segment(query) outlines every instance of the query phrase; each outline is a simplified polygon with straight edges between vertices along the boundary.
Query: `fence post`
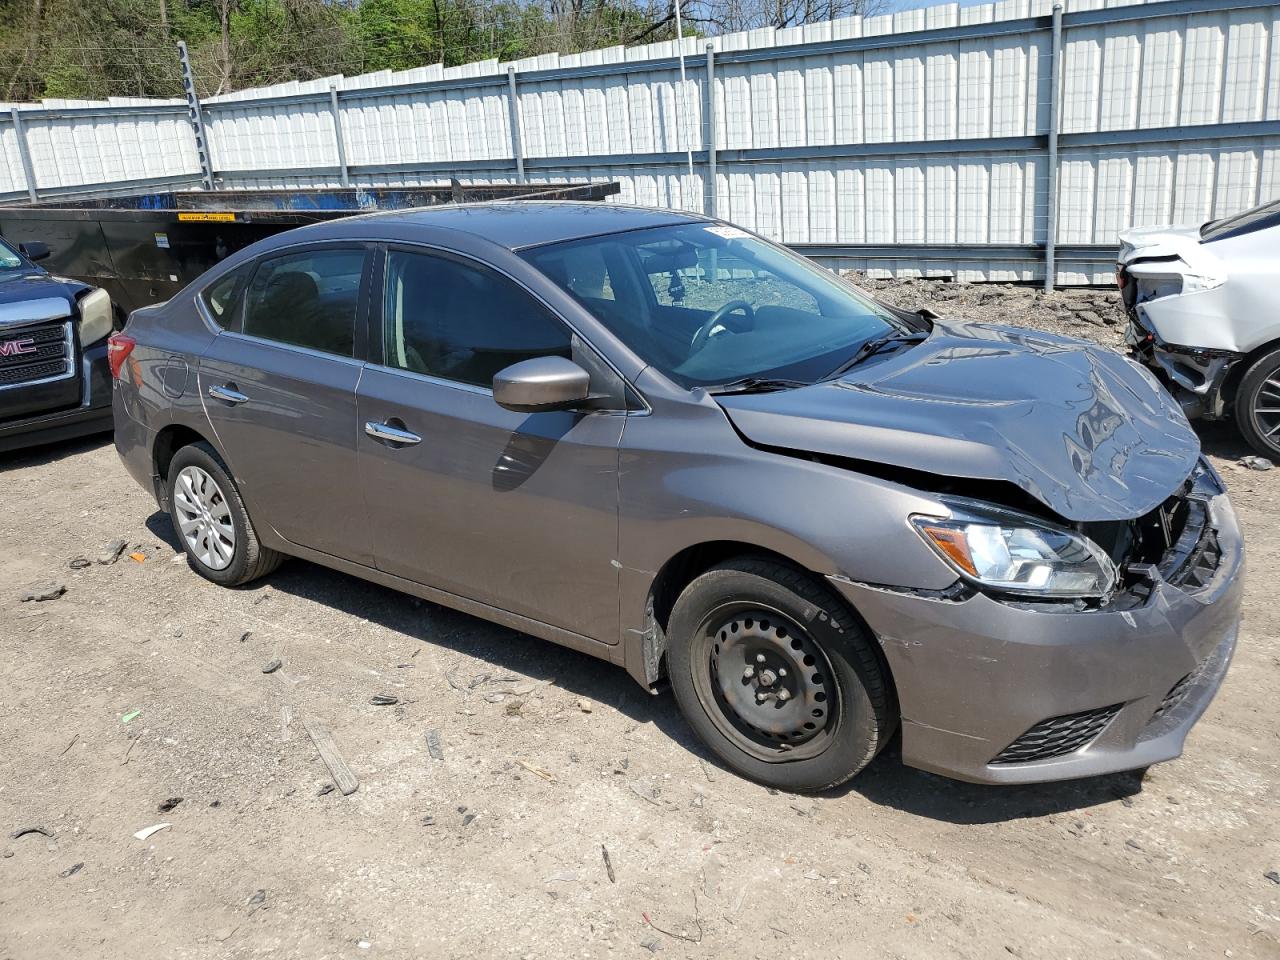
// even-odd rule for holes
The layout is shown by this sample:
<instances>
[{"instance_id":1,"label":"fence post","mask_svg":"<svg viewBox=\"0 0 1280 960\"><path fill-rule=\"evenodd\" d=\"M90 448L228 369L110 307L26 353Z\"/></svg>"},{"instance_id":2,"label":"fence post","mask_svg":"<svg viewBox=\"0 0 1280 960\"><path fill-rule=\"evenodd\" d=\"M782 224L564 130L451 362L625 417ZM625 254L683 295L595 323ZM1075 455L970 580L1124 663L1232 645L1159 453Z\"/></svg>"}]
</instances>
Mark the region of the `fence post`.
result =
<instances>
[{"instance_id":1,"label":"fence post","mask_svg":"<svg viewBox=\"0 0 1280 960\"><path fill-rule=\"evenodd\" d=\"M39 200L36 184L33 165L23 123L20 117L20 110L16 107L12 107L10 111L11 120L13 124L28 195L30 202L35 203Z\"/></svg>"},{"instance_id":2,"label":"fence post","mask_svg":"<svg viewBox=\"0 0 1280 960\"><path fill-rule=\"evenodd\" d=\"M718 216L717 205L717 142L714 85L714 44L709 41L706 45L706 92L704 113L707 119L708 190L707 209L711 216Z\"/></svg>"},{"instance_id":3,"label":"fence post","mask_svg":"<svg viewBox=\"0 0 1280 960\"><path fill-rule=\"evenodd\" d=\"M1050 113L1048 137L1047 231L1046 235L1044 291L1051 292L1056 283L1056 240L1058 205L1058 149L1061 70L1062 23L1063 5L1057 2L1052 9L1052 33L1050 75Z\"/></svg>"},{"instance_id":4,"label":"fence post","mask_svg":"<svg viewBox=\"0 0 1280 960\"><path fill-rule=\"evenodd\" d=\"M200 167L202 184L206 190L214 190L213 173L208 150L206 132L204 127L199 99L196 90L187 47L185 41L177 41L179 54L184 92L187 103L189 120L191 124L196 144L197 157Z\"/></svg>"},{"instance_id":5,"label":"fence post","mask_svg":"<svg viewBox=\"0 0 1280 960\"><path fill-rule=\"evenodd\" d=\"M507 66L510 135L513 155L515 160L518 182L525 183L526 179L520 129L519 102L517 96L515 67Z\"/></svg>"},{"instance_id":6,"label":"fence post","mask_svg":"<svg viewBox=\"0 0 1280 960\"><path fill-rule=\"evenodd\" d=\"M350 187L349 171L345 148L342 122L338 99L338 92L336 82L331 81L329 87L330 103L341 183L343 187Z\"/></svg>"}]
</instances>

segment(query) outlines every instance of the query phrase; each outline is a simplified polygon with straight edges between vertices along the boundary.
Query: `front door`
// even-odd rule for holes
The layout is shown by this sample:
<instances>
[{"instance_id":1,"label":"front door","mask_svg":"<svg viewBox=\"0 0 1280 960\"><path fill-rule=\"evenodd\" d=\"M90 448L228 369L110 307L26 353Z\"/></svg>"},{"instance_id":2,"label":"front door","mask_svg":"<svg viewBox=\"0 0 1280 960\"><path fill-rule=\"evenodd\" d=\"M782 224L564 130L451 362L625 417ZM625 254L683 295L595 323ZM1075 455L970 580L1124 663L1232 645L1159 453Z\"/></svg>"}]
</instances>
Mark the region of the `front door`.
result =
<instances>
[{"instance_id":1,"label":"front door","mask_svg":"<svg viewBox=\"0 0 1280 960\"><path fill-rule=\"evenodd\" d=\"M572 355L570 330L537 301L510 280L469 260L392 248L386 255L381 298L383 364L369 364L358 389L360 472L379 567L393 574L612 644L617 639L617 467L623 417L608 412L519 414L498 407L491 394L492 376L509 364L538 355Z\"/></svg>"},{"instance_id":2,"label":"front door","mask_svg":"<svg viewBox=\"0 0 1280 960\"><path fill-rule=\"evenodd\" d=\"M199 364L200 393L217 441L257 524L267 525L287 541L372 566L362 499L355 484L357 420L356 390L363 364L357 353L357 338L369 251L363 248L319 246L264 260L256 269L229 328L219 333ZM215 311L222 301L206 299L206 305Z\"/></svg>"}]
</instances>

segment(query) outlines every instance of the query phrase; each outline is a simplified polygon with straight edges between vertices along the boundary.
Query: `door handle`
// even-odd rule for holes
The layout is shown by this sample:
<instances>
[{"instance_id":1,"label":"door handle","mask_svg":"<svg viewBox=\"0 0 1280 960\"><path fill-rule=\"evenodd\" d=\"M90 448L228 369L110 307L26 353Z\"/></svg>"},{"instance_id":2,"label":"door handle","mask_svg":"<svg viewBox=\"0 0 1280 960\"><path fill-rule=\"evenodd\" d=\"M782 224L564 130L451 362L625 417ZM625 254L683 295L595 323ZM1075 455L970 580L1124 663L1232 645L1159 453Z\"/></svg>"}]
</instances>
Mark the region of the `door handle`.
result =
<instances>
[{"instance_id":1,"label":"door handle","mask_svg":"<svg viewBox=\"0 0 1280 960\"><path fill-rule=\"evenodd\" d=\"M207 391L209 396L214 399L226 402L233 405L240 404L248 401L250 397L226 386L211 386Z\"/></svg>"},{"instance_id":2,"label":"door handle","mask_svg":"<svg viewBox=\"0 0 1280 960\"><path fill-rule=\"evenodd\" d=\"M383 422L370 421L365 424L365 431L368 435L377 439L405 445L412 445L421 442L421 437L408 431Z\"/></svg>"}]
</instances>

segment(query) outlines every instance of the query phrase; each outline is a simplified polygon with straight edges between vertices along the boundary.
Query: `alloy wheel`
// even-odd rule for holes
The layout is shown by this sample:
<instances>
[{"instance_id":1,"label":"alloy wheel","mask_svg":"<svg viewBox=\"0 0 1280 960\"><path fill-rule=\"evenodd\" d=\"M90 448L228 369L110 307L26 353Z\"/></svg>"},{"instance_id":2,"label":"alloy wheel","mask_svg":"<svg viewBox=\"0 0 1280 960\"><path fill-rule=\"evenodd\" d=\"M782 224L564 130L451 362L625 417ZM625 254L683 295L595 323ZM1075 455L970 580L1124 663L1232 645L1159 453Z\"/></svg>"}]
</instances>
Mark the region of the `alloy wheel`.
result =
<instances>
[{"instance_id":1,"label":"alloy wheel","mask_svg":"<svg viewBox=\"0 0 1280 960\"><path fill-rule=\"evenodd\" d=\"M1253 398L1251 414L1258 433L1269 446L1280 450L1280 369L1276 369L1271 377L1264 380Z\"/></svg>"},{"instance_id":2,"label":"alloy wheel","mask_svg":"<svg viewBox=\"0 0 1280 960\"><path fill-rule=\"evenodd\" d=\"M213 477L199 466L191 465L182 469L178 475L174 489L174 504L181 535L190 554L211 570L224 570L230 565L234 557L236 545L236 533L229 506L223 492Z\"/></svg>"}]
</instances>

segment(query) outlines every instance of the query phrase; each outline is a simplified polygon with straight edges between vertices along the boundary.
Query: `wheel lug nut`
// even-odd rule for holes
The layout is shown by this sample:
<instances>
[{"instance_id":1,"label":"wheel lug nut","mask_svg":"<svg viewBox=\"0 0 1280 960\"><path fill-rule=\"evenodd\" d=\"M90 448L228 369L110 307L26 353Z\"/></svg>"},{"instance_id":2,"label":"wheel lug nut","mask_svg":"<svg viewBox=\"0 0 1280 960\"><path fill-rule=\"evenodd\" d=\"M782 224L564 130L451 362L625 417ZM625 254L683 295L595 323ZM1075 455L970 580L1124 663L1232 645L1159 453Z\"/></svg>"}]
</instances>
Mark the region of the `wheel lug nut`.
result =
<instances>
[{"instance_id":1,"label":"wheel lug nut","mask_svg":"<svg viewBox=\"0 0 1280 960\"><path fill-rule=\"evenodd\" d=\"M779 677L783 677L787 676L787 672L786 668L779 668L777 672Z\"/></svg>"},{"instance_id":2,"label":"wheel lug nut","mask_svg":"<svg viewBox=\"0 0 1280 960\"><path fill-rule=\"evenodd\" d=\"M790 699L791 695L789 691L785 688L778 691L777 698L781 701L786 701Z\"/></svg>"},{"instance_id":3,"label":"wheel lug nut","mask_svg":"<svg viewBox=\"0 0 1280 960\"><path fill-rule=\"evenodd\" d=\"M751 679L754 675L755 671L753 666L747 666L743 673L743 679Z\"/></svg>"},{"instance_id":4,"label":"wheel lug nut","mask_svg":"<svg viewBox=\"0 0 1280 960\"><path fill-rule=\"evenodd\" d=\"M764 663L766 659L764 654L757 654L756 659L757 663Z\"/></svg>"}]
</instances>

